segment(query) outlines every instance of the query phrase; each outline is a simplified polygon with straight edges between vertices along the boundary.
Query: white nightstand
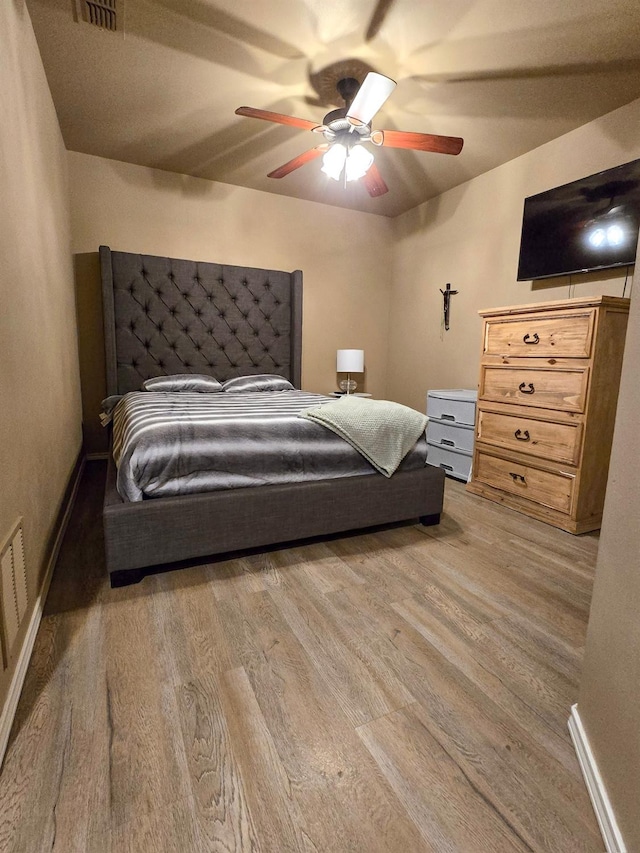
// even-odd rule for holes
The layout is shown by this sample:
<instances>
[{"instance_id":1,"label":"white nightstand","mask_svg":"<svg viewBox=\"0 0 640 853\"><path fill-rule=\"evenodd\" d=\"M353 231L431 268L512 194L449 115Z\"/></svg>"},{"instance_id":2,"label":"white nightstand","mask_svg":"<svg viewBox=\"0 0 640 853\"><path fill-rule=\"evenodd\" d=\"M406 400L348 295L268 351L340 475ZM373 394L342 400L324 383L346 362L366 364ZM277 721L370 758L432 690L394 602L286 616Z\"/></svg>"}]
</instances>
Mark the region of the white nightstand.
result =
<instances>
[{"instance_id":1,"label":"white nightstand","mask_svg":"<svg viewBox=\"0 0 640 853\"><path fill-rule=\"evenodd\" d=\"M427 413L429 420L427 431L427 462L432 465L443 468L448 475L467 482L470 476L475 432L475 415L477 391L468 389L429 390L427 397Z\"/></svg>"}]
</instances>

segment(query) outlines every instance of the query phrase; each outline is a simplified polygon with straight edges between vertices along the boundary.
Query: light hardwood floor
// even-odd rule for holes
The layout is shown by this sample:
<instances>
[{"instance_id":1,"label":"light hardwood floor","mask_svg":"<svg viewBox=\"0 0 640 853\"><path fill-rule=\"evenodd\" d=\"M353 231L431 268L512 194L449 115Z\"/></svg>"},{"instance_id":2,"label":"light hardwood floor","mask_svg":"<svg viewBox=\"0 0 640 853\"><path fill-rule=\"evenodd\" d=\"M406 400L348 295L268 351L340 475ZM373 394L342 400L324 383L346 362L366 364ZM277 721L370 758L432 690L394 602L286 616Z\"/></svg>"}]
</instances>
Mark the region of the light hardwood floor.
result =
<instances>
[{"instance_id":1,"label":"light hardwood floor","mask_svg":"<svg viewBox=\"0 0 640 853\"><path fill-rule=\"evenodd\" d=\"M149 577L137 586L111 590L105 575L100 526L103 465L89 464L54 577L0 779L0 850L10 853L121 853L219 851L406 853L499 853L503 851L602 852L603 845L568 735L566 718L577 695L598 535L573 536L465 492L463 484L447 480L444 519L439 527L401 526L228 560Z\"/></svg>"}]
</instances>

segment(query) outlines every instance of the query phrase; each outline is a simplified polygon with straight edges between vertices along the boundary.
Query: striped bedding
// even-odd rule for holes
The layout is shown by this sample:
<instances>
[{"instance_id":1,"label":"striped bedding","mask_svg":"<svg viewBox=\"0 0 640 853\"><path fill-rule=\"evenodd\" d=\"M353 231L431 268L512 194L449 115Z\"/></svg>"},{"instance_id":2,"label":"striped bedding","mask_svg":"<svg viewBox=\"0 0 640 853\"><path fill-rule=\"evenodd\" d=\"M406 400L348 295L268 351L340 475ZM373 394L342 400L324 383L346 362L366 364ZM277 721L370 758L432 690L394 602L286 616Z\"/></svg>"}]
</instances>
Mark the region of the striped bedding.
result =
<instances>
[{"instance_id":1,"label":"striped bedding","mask_svg":"<svg viewBox=\"0 0 640 853\"><path fill-rule=\"evenodd\" d=\"M300 391L278 391L250 393L177 393L133 392L125 395L113 411L113 454L117 469L117 488L123 498L130 501L260 485L298 482L377 473L372 465L346 441L318 424L297 416L306 407L330 402L332 398ZM399 470L412 470L425 466L426 444L423 436L402 462Z\"/></svg>"}]
</instances>

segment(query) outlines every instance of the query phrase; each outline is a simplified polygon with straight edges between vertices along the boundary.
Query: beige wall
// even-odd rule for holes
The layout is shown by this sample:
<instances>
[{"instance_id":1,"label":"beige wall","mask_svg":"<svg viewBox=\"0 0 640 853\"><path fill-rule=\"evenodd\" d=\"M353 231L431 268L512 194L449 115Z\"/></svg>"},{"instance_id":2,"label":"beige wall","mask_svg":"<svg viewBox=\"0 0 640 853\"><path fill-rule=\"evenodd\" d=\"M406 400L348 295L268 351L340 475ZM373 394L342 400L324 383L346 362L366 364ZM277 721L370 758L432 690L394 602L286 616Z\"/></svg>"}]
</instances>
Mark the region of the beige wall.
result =
<instances>
[{"instance_id":1,"label":"beige wall","mask_svg":"<svg viewBox=\"0 0 640 853\"><path fill-rule=\"evenodd\" d=\"M394 399L422 410L428 388L476 387L479 364L481 326L478 309L599 294L622 295L625 279L625 270L572 277L572 294L567 277L536 283L516 281L523 203L525 197L619 164L640 157L640 136L635 132L640 123L640 99L616 111L470 181L394 220L395 246L392 307L389 342L389 390ZM447 333L442 328L442 297L439 291L448 282L460 292L451 299L451 327ZM632 267L626 293L630 292Z\"/></svg>"},{"instance_id":2,"label":"beige wall","mask_svg":"<svg viewBox=\"0 0 640 853\"><path fill-rule=\"evenodd\" d=\"M336 387L335 359L337 348L362 348L365 352L367 389L379 397L387 393L387 341L391 277L392 225L388 219L122 163L82 154L69 153L72 218L72 242L76 268L81 341L85 434L90 450L102 450L104 439L97 425L97 411L104 388L99 285L95 254L100 243L119 250L285 270L300 268L304 274L303 388L324 393Z\"/></svg>"},{"instance_id":3,"label":"beige wall","mask_svg":"<svg viewBox=\"0 0 640 853\"><path fill-rule=\"evenodd\" d=\"M75 311L70 246L66 154L26 8L20 0L0 3L0 182L2 202L0 209L0 498L0 541L9 531L19 515L24 517L25 553L30 601L33 605L42 580L47 548L82 439ZM0 704L4 704L13 666L0 676ZM22 637L32 612L28 613L21 630Z\"/></svg>"},{"instance_id":4,"label":"beige wall","mask_svg":"<svg viewBox=\"0 0 640 853\"><path fill-rule=\"evenodd\" d=\"M640 384L638 380L638 367L640 363L640 296L632 299L609 476L578 706L580 715L628 850L640 851L640 524L640 455L637 451L637 433L640 420Z\"/></svg>"}]
</instances>

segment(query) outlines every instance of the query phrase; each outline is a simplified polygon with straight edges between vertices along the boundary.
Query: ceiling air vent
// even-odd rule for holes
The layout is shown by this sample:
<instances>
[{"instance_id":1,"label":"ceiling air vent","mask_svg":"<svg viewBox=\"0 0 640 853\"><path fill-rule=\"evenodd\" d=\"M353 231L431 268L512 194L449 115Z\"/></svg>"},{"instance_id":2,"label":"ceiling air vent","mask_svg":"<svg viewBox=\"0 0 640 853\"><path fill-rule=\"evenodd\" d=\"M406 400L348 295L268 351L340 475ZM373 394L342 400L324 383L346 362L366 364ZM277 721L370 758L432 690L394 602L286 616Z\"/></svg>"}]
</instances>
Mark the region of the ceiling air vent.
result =
<instances>
[{"instance_id":1,"label":"ceiling air vent","mask_svg":"<svg viewBox=\"0 0 640 853\"><path fill-rule=\"evenodd\" d=\"M102 29L114 32L123 30L123 10L124 0L76 0L77 19Z\"/></svg>"}]
</instances>

